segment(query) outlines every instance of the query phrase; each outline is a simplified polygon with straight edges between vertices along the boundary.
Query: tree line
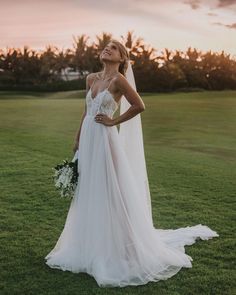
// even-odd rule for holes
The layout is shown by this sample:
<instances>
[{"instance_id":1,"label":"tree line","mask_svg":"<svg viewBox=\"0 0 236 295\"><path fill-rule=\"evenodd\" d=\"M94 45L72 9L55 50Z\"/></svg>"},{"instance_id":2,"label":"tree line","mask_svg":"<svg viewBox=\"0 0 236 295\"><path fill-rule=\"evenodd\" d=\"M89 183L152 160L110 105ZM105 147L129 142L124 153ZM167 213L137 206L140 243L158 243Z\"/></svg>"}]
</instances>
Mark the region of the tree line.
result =
<instances>
[{"instance_id":1,"label":"tree line","mask_svg":"<svg viewBox=\"0 0 236 295\"><path fill-rule=\"evenodd\" d=\"M125 36L121 36L123 42L129 51L137 86L137 90L143 92L160 92L180 90L192 90L200 89L213 90L236 89L236 59L223 51L219 53L210 51L204 52L190 47L185 51L164 49L160 53L153 47L146 44L142 38L134 36L133 32L129 31ZM112 34L102 32L101 36L96 36L96 40L89 44L89 36L83 34L77 37L73 36L73 42L72 47L64 50L52 45L47 45L44 51L36 51L24 45L23 50L16 48L7 48L6 50L0 49L0 90L42 90L44 91L85 89L85 81L87 73L100 71L102 66L99 60L99 56L102 50L109 40L113 38ZM63 81L60 73L68 67L79 72L79 78L71 81Z\"/></svg>"}]
</instances>

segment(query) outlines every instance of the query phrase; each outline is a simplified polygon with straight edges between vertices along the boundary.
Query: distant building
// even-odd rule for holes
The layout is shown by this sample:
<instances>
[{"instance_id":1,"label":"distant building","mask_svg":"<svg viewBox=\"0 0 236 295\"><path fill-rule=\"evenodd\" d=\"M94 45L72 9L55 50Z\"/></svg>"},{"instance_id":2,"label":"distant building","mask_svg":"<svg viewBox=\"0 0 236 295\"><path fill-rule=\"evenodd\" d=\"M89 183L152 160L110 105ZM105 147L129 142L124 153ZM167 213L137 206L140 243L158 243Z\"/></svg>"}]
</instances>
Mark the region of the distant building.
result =
<instances>
[{"instance_id":1,"label":"distant building","mask_svg":"<svg viewBox=\"0 0 236 295\"><path fill-rule=\"evenodd\" d=\"M61 70L61 71L60 75L63 80L68 81L82 78L89 73L88 71L84 71L82 75L79 71L76 71L72 68L71 67L67 67L67 68Z\"/></svg>"}]
</instances>

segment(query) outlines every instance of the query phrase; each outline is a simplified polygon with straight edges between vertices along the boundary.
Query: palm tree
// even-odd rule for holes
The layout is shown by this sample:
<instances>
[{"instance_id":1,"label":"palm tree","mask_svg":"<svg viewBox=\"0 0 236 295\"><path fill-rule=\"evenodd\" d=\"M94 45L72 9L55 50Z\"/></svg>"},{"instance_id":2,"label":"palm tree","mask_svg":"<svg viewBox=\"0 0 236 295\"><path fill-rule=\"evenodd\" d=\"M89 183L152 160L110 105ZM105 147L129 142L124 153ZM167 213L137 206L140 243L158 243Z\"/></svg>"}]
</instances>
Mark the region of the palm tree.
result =
<instances>
[{"instance_id":1,"label":"palm tree","mask_svg":"<svg viewBox=\"0 0 236 295\"><path fill-rule=\"evenodd\" d=\"M74 54L73 61L72 61L75 68L80 74L83 74L84 70L86 70L86 58L87 42L89 38L87 35L83 34L82 35L77 37L73 36L74 43L73 44L73 49L74 47L73 54Z\"/></svg>"},{"instance_id":2,"label":"palm tree","mask_svg":"<svg viewBox=\"0 0 236 295\"><path fill-rule=\"evenodd\" d=\"M101 36L97 35L96 36L96 40L94 44L94 46L98 53L99 56L100 54L103 49L112 38L112 34L104 32L102 32Z\"/></svg>"},{"instance_id":3,"label":"palm tree","mask_svg":"<svg viewBox=\"0 0 236 295\"><path fill-rule=\"evenodd\" d=\"M57 76L56 63L57 65L57 53L58 49L57 47L52 45L48 45L47 47L46 45L46 50L40 55L41 67L40 75L42 80L42 81L46 81L51 82L55 80Z\"/></svg>"},{"instance_id":4,"label":"palm tree","mask_svg":"<svg viewBox=\"0 0 236 295\"><path fill-rule=\"evenodd\" d=\"M143 38L136 38L138 37L134 36L133 31L128 31L126 36L121 36L122 39L124 44L129 50L130 59L133 61L134 61L133 64L135 63L135 58L139 55L139 48L144 45L144 43Z\"/></svg>"},{"instance_id":5,"label":"palm tree","mask_svg":"<svg viewBox=\"0 0 236 295\"><path fill-rule=\"evenodd\" d=\"M56 61L57 60L55 67L56 71L58 74L58 78L62 77L61 76L62 71L69 67L71 62L71 59L73 55L70 49L65 49L67 50L61 49L63 50L58 50L57 55Z\"/></svg>"}]
</instances>

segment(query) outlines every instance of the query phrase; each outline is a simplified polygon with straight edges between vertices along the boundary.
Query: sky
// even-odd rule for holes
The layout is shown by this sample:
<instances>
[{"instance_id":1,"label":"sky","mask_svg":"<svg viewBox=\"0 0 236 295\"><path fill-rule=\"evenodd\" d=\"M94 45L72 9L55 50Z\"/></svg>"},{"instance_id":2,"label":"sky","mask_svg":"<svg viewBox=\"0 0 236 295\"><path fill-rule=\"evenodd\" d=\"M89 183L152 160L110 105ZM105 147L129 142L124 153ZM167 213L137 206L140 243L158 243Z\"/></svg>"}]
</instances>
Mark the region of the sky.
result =
<instances>
[{"instance_id":1,"label":"sky","mask_svg":"<svg viewBox=\"0 0 236 295\"><path fill-rule=\"evenodd\" d=\"M62 49L72 48L73 36L78 36L85 34L89 36L89 44L96 40L96 36L104 33L111 33L114 38L121 40L121 35L125 36L128 31L133 31L134 36L143 38L145 44L150 45L160 52L165 48L173 50L185 50L191 46L203 51L211 50L217 52L225 51L236 58L236 0L165 0L84 0L0 0L1 15L0 22L0 48L14 47L21 48L25 45L37 50L44 49L49 45L54 45Z\"/></svg>"}]
</instances>

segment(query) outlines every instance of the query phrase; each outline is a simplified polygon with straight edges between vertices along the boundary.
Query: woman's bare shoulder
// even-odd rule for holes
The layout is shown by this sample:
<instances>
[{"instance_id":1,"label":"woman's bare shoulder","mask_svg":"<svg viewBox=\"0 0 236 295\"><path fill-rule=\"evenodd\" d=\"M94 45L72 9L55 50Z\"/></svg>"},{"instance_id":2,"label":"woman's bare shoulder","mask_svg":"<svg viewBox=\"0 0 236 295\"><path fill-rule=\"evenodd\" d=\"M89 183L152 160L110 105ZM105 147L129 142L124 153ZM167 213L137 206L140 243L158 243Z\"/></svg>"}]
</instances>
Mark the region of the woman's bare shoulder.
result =
<instances>
[{"instance_id":1,"label":"woman's bare shoulder","mask_svg":"<svg viewBox=\"0 0 236 295\"><path fill-rule=\"evenodd\" d=\"M98 77L101 72L95 72L93 73L89 73L86 78L89 83L93 81L96 77Z\"/></svg>"},{"instance_id":2,"label":"woman's bare shoulder","mask_svg":"<svg viewBox=\"0 0 236 295\"><path fill-rule=\"evenodd\" d=\"M126 85L128 82L126 78L122 73L118 73L114 79L114 84L119 88L121 87L119 86Z\"/></svg>"}]
</instances>

